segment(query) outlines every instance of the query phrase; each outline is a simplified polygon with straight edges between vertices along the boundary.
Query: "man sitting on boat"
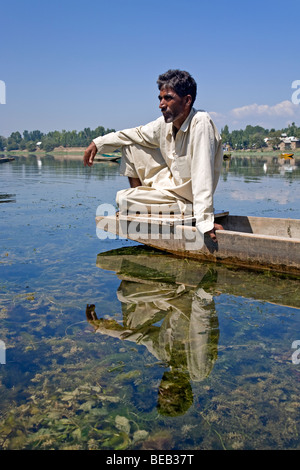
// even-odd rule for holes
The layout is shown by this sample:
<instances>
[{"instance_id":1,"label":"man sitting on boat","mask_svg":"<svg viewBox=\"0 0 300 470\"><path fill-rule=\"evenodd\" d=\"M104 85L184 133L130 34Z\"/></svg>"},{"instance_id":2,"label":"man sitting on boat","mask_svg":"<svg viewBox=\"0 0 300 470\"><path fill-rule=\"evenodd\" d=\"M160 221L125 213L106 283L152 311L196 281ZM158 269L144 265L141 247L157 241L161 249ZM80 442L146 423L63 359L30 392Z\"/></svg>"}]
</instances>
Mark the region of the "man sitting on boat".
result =
<instances>
[{"instance_id":1,"label":"man sitting on boat","mask_svg":"<svg viewBox=\"0 0 300 470\"><path fill-rule=\"evenodd\" d=\"M159 90L159 106L163 116L148 124L133 128L111 133L94 139L84 153L84 165L92 166L96 153L110 153L118 149L122 149L122 155L120 173L129 178L130 188L117 192L117 201L121 213L130 211L130 207L134 207L134 211L157 213L157 208L165 214L175 213L184 216L194 216L200 234L208 233L212 240L216 241L215 230L223 227L214 222L213 196L220 174L223 154L220 136L209 114L203 111L197 111L193 107L197 91L196 82L188 72L177 70L170 70L164 74L160 75L157 82Z\"/></svg>"}]
</instances>

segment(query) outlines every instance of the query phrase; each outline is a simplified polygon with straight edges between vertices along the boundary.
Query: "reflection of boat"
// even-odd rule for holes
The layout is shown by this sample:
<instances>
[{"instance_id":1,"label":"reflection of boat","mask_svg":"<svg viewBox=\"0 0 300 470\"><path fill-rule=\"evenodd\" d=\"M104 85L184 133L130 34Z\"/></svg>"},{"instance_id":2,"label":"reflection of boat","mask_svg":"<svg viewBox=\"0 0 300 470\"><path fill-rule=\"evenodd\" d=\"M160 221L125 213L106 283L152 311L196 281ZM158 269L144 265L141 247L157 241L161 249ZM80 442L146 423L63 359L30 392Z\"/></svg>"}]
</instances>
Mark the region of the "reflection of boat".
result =
<instances>
[{"instance_id":1,"label":"reflection of boat","mask_svg":"<svg viewBox=\"0 0 300 470\"><path fill-rule=\"evenodd\" d=\"M219 213L218 221L226 230L217 230L218 243L213 242L207 234L203 241L192 220L187 222L182 219L172 219L147 217L127 216L117 214L112 216L96 216L97 230L103 230L176 255L197 260L204 260L223 263L256 269L270 270L300 275L300 220L294 219L265 218L261 217L233 216L226 213Z\"/></svg>"},{"instance_id":2,"label":"reflection of boat","mask_svg":"<svg viewBox=\"0 0 300 470\"><path fill-rule=\"evenodd\" d=\"M288 165L282 165L279 170L281 174L285 174L283 173L288 172L290 173L297 169L297 166L295 165L291 165L292 164Z\"/></svg>"},{"instance_id":3,"label":"reflection of boat","mask_svg":"<svg viewBox=\"0 0 300 470\"><path fill-rule=\"evenodd\" d=\"M293 153L281 153L280 156L281 158L288 159L292 158L294 155Z\"/></svg>"},{"instance_id":4,"label":"reflection of boat","mask_svg":"<svg viewBox=\"0 0 300 470\"><path fill-rule=\"evenodd\" d=\"M162 287L172 283L196 289L200 282L204 290L213 295L225 294L247 298L300 309L300 298L298 292L300 282L296 279L269 274L266 282L266 274L245 270L237 270L236 268L208 263L200 263L196 260L179 258L148 247L139 245L139 246L121 248L98 254L96 264L98 268L116 272L119 278L125 280L139 280L144 279L145 283L158 282Z\"/></svg>"},{"instance_id":5,"label":"reflection of boat","mask_svg":"<svg viewBox=\"0 0 300 470\"><path fill-rule=\"evenodd\" d=\"M9 161L13 161L16 159L13 157L0 157L0 163L11 162Z\"/></svg>"},{"instance_id":6,"label":"reflection of boat","mask_svg":"<svg viewBox=\"0 0 300 470\"><path fill-rule=\"evenodd\" d=\"M121 156L116 155L116 156L109 155L103 154L104 155L99 155L95 157L94 162L118 162L116 161L120 160Z\"/></svg>"}]
</instances>

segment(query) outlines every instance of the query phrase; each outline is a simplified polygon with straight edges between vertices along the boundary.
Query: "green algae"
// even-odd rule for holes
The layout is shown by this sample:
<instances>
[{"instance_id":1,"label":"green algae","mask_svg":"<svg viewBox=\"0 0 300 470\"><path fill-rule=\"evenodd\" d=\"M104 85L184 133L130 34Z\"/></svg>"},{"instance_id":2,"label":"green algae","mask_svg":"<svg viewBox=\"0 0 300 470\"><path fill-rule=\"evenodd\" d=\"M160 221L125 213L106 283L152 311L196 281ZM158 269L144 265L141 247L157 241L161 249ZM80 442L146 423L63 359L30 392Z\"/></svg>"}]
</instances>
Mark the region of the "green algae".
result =
<instances>
[{"instance_id":1,"label":"green algae","mask_svg":"<svg viewBox=\"0 0 300 470\"><path fill-rule=\"evenodd\" d=\"M116 178L115 170L98 166L94 177L86 179L78 164L49 161L50 177L27 173L26 187L7 176L11 189L16 195L14 204L2 204L6 238L0 251L1 274L0 299L1 339L6 345L7 364L0 364L0 449L73 449L77 450L188 449L300 449L299 427L299 365L292 363L292 342L299 338L299 280L281 276L261 274L183 260L139 247L129 246L127 241L102 241L95 239L94 224L95 206L104 200L102 194L124 183ZM25 172L35 164L34 159L27 163L22 160ZM99 192L99 181L104 187Z\"/></svg>"},{"instance_id":2,"label":"green algae","mask_svg":"<svg viewBox=\"0 0 300 470\"><path fill-rule=\"evenodd\" d=\"M159 279L154 267L139 277L135 268L137 263L132 260L118 276L125 276L117 290L122 292L119 315L102 319L97 316L97 304L101 305L101 298L78 316L64 296L42 295L35 291L34 298L29 300L26 292L15 295L12 306L6 299L1 310L5 327L3 333L10 350L16 350L14 373L2 366L1 393L0 448L5 449L154 449L158 448L207 449L291 449L299 447L299 400L298 395L299 369L291 363L291 350L285 346L298 324L298 309L282 307L272 303L222 293L218 279L220 270L208 268L196 287L180 287L179 283L164 282L162 271ZM191 306L196 299L205 323L206 347L200 376L196 377L186 354L192 343L189 335ZM161 348L161 336L176 319L180 333ZM144 287L156 286L161 301L143 298ZM142 312L150 312L155 307L155 315L143 319ZM134 304L125 302L126 294L134 297ZM132 328L137 306L139 322ZM182 278L181 265L177 263L176 271ZM26 321L26 329L22 330L22 321ZM65 318L72 318L66 327ZM142 294L142 303L136 297ZM242 282L246 286L247 276ZM293 281L289 285L292 291Z\"/></svg>"}]
</instances>

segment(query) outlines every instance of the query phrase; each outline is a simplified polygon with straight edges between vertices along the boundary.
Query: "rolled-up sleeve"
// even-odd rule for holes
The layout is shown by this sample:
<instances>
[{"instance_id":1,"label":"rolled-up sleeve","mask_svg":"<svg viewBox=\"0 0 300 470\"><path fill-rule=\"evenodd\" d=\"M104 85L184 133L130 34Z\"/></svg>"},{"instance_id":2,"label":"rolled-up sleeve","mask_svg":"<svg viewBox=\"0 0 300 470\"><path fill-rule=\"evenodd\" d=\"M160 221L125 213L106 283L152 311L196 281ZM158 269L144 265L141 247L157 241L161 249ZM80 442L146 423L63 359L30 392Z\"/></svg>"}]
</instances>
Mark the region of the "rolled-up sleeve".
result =
<instances>
[{"instance_id":1,"label":"rolled-up sleeve","mask_svg":"<svg viewBox=\"0 0 300 470\"><path fill-rule=\"evenodd\" d=\"M222 155L221 140L208 114L205 112L201 119L196 119L192 126L192 139L191 172L194 212L196 220L196 225L199 231L203 234L213 229L214 225L214 217L213 196L219 177L221 169Z\"/></svg>"}]
</instances>

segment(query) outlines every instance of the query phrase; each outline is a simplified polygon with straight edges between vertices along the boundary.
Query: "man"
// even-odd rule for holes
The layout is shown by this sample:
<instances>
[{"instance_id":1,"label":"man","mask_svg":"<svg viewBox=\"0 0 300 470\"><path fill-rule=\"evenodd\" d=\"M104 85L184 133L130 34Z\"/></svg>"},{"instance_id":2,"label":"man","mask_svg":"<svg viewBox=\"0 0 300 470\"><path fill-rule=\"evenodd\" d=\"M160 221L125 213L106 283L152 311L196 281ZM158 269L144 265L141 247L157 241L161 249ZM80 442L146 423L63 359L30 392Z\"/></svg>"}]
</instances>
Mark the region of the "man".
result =
<instances>
[{"instance_id":1,"label":"man","mask_svg":"<svg viewBox=\"0 0 300 470\"><path fill-rule=\"evenodd\" d=\"M224 228L214 222L213 203L213 196L220 174L223 155L220 136L208 113L201 111L196 111L193 107L197 91L196 82L188 72L177 70L170 70L164 74L160 75L157 82L159 90L159 106L163 116L148 124L135 128L111 133L95 139L86 150L84 156L84 165L92 166L96 153L108 153L120 148L122 149L121 174L128 176L131 188L117 192L117 202L121 211L133 204L135 208L140 206L149 210L157 205L167 210L177 208L179 213L187 215L193 214L196 220L196 226L201 234L208 233L213 241L217 241L215 230Z\"/></svg>"}]
</instances>

